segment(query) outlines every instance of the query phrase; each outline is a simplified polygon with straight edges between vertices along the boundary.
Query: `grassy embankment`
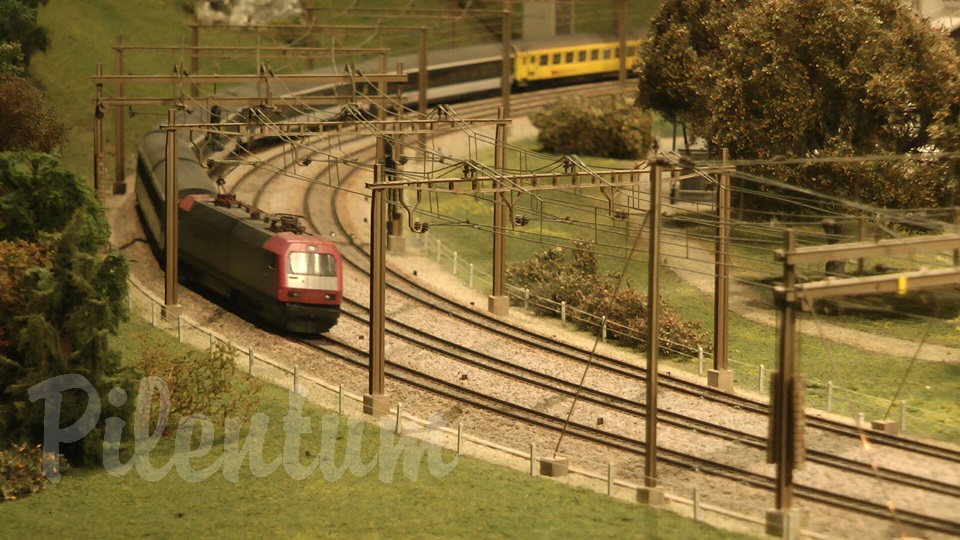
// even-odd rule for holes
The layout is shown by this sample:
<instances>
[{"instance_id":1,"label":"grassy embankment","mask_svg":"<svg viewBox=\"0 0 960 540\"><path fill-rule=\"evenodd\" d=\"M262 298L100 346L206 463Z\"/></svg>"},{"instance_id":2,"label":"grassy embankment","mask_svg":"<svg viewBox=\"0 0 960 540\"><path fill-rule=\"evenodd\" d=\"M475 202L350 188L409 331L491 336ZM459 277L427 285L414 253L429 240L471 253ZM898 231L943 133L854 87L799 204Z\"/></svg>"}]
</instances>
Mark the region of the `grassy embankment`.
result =
<instances>
[{"instance_id":1,"label":"grassy embankment","mask_svg":"<svg viewBox=\"0 0 960 540\"><path fill-rule=\"evenodd\" d=\"M432 537L597 538L649 537L662 538L742 538L666 512L635 505L466 457L445 450L435 456L404 451L394 463L384 459L383 439L392 447L397 445L391 430L381 432L375 425L365 424L362 438L351 438L345 418L326 424L337 415L307 404L302 413L313 431L302 435L293 451L283 445L297 440L285 436L284 418L288 413L288 392L266 385L260 395L260 411L270 419L262 444L262 463L280 462L273 468L255 467L248 459L232 465L220 429L209 453L187 459L183 451L175 456L176 437L167 437L149 454L151 471L160 471L174 458L176 465L160 478L144 479L135 467L122 475L97 468L67 470L60 484L51 484L42 492L19 501L0 504L0 537L140 537L144 536L265 537L341 537L354 538ZM137 333L153 331L147 323L129 322L116 345L129 356L138 353ZM287 472L296 459L305 468L319 458L319 468L303 479L295 479ZM356 473L345 451L350 444L359 449L359 464L370 464L369 472ZM211 468L205 480L189 481L187 464L192 472ZM173 352L184 346L166 337L166 346ZM252 444L247 433L241 433L240 448ZM228 481L226 470L237 476Z\"/></svg>"}]
</instances>

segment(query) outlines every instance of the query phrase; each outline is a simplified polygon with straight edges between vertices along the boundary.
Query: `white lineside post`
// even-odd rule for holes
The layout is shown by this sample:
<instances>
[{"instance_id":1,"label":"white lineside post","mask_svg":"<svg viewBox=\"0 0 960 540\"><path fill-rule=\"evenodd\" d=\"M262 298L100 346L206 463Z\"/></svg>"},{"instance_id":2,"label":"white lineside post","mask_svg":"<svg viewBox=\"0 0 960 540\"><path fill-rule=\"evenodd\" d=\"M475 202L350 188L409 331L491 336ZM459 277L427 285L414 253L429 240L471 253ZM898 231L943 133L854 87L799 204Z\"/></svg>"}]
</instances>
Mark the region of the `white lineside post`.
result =
<instances>
[{"instance_id":1,"label":"white lineside post","mask_svg":"<svg viewBox=\"0 0 960 540\"><path fill-rule=\"evenodd\" d=\"M462 422L458 424L457 447L457 456L462 455L463 451L463 424Z\"/></svg>"},{"instance_id":2,"label":"white lineside post","mask_svg":"<svg viewBox=\"0 0 960 540\"><path fill-rule=\"evenodd\" d=\"M254 348L251 346L248 353L249 355L249 368L248 373L252 378L254 371L254 361L255 357Z\"/></svg>"},{"instance_id":3,"label":"white lineside post","mask_svg":"<svg viewBox=\"0 0 960 540\"><path fill-rule=\"evenodd\" d=\"M294 366L293 381L293 390L294 394L298 395L300 394L299 389L299 370L297 365Z\"/></svg>"},{"instance_id":4,"label":"white lineside post","mask_svg":"<svg viewBox=\"0 0 960 540\"><path fill-rule=\"evenodd\" d=\"M342 383L339 385L338 408L338 414L342 416L344 411L344 387Z\"/></svg>"},{"instance_id":5,"label":"white lineside post","mask_svg":"<svg viewBox=\"0 0 960 540\"><path fill-rule=\"evenodd\" d=\"M900 426L899 428L901 433L906 432L906 415L907 413L906 408L906 404L905 400L900 400Z\"/></svg>"},{"instance_id":6,"label":"white lineside post","mask_svg":"<svg viewBox=\"0 0 960 540\"><path fill-rule=\"evenodd\" d=\"M613 497L615 488L614 471L614 465L612 461L608 463L608 476L607 495Z\"/></svg>"},{"instance_id":7,"label":"white lineside post","mask_svg":"<svg viewBox=\"0 0 960 540\"><path fill-rule=\"evenodd\" d=\"M537 476L536 455L536 444L531 442L530 449L530 476Z\"/></svg>"},{"instance_id":8,"label":"white lineside post","mask_svg":"<svg viewBox=\"0 0 960 540\"><path fill-rule=\"evenodd\" d=\"M396 420L395 435L402 435L402 403L398 402L396 412Z\"/></svg>"},{"instance_id":9,"label":"white lineside post","mask_svg":"<svg viewBox=\"0 0 960 540\"><path fill-rule=\"evenodd\" d=\"M833 390L833 385L832 381L828 381L827 385L826 408L827 412L831 412L832 408Z\"/></svg>"}]
</instances>

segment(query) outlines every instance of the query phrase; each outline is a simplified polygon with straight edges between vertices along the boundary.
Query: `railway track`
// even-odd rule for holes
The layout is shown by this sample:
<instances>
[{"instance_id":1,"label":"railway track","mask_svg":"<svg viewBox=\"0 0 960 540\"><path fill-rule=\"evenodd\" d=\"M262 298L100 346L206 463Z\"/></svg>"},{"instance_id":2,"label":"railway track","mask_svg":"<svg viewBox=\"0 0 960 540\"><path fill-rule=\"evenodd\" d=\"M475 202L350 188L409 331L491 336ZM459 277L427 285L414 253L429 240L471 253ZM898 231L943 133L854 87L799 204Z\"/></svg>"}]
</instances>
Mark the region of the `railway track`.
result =
<instances>
[{"instance_id":1,"label":"railway track","mask_svg":"<svg viewBox=\"0 0 960 540\"><path fill-rule=\"evenodd\" d=\"M581 440L641 456L646 453L642 442L624 435L609 432L590 425L567 421L548 414L460 386L454 383L390 361L386 361L386 375L395 381L421 389L436 395L494 413L505 418L522 422L554 432L562 432ZM685 470L693 470L772 492L776 489L774 479L736 467L730 466L663 448L658 448L658 461ZM839 508L882 519L890 518L890 510L887 505L850 497L826 490L795 484L795 495L806 500ZM305 340L308 346L361 368L368 366L368 351L326 338L322 340ZM897 510L897 517L903 524L948 534L960 534L960 523L906 510Z\"/></svg>"},{"instance_id":2,"label":"railway track","mask_svg":"<svg viewBox=\"0 0 960 540\"><path fill-rule=\"evenodd\" d=\"M480 327L501 337L579 362L589 362L595 367L634 382L646 382L645 371L637 365L596 354L538 334L513 327L496 318L465 307L421 286L402 274L390 272L390 288L412 301L423 302L428 298L431 308L469 325ZM622 413L641 417L646 413L640 404L592 389L576 389L572 383L471 351L467 353L461 345L430 336L398 321L390 320L389 335L404 338L426 349L455 351L460 361L569 396L580 391L580 398ZM401 382L511 418L525 421L542 428L557 431L559 418L459 387L453 383L389 362L388 375ZM957 486L942 482L930 481L898 471L872 471L865 464L810 450L808 457L826 465L857 474L876 476L887 481L953 497L960 496ZM773 480L764 476L665 450L664 462L686 470L698 470L764 489L773 489ZM661 385L671 390L726 404L731 407L765 416L769 413L766 404L727 394L673 377L661 375ZM661 411L659 418L680 428L743 444L756 450L765 447L764 439L746 433ZM889 520L890 514L887 506L797 485L796 494L805 499L842 508ZM583 424L567 424L568 433L580 439L638 455L643 453L643 445L630 438ZM960 461L960 454L947 448L898 437L874 437L870 439L877 443L955 463ZM897 515L903 523L949 534L960 534L960 524L914 512L898 511ZM366 352L342 343L322 349L328 354L341 358L359 367L366 367ZM369 256L359 245L343 250L345 262L362 273L369 267ZM822 421L811 417L807 425L833 433L859 438L859 432L842 423ZM346 301L344 315L362 323L365 312L360 304ZM311 184L304 199L306 205L319 198L311 195ZM256 190L255 201L268 189L265 184ZM492 107L499 100L488 100ZM303 214L311 216L308 206Z\"/></svg>"}]
</instances>

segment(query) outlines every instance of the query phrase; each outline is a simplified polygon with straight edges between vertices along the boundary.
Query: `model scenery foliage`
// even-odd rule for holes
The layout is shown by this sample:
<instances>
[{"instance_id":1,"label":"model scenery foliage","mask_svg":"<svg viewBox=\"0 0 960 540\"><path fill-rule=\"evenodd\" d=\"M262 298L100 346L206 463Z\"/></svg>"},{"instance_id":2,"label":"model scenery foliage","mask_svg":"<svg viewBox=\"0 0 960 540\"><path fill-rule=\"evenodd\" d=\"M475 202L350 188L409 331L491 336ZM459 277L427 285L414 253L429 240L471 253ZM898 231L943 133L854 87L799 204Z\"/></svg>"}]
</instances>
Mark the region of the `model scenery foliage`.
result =
<instances>
[{"instance_id":1,"label":"model scenery foliage","mask_svg":"<svg viewBox=\"0 0 960 540\"><path fill-rule=\"evenodd\" d=\"M712 149L729 148L733 159L904 155L960 148L960 59L946 34L932 28L901 0L667 0L662 4L638 53L638 107L657 111L667 119L689 125L694 135L705 140ZM855 162L810 164L803 167L762 168L751 171L821 193L884 207L909 208L953 205L957 192L956 164L899 159L873 162L867 166Z\"/></svg>"},{"instance_id":2,"label":"model scenery foliage","mask_svg":"<svg viewBox=\"0 0 960 540\"><path fill-rule=\"evenodd\" d=\"M620 275L599 273L599 258L590 242L578 241L572 249L553 248L539 254L531 260L508 266L505 276L508 282L521 288L529 289L532 296L549 299L550 305L535 304L532 308L540 315L559 317L560 303L564 301L570 310L566 318L583 330L596 331L598 317L606 317L609 327L608 336L626 345L635 345L646 342L648 330L648 299L621 279ZM682 321L678 314L661 300L659 323L660 348L664 354L695 353L699 347L710 350L706 335L696 323ZM575 309L595 316L588 319L571 314Z\"/></svg>"},{"instance_id":3,"label":"model scenery foliage","mask_svg":"<svg viewBox=\"0 0 960 540\"><path fill-rule=\"evenodd\" d=\"M3 276L0 287L0 446L44 441L44 400L30 401L27 389L59 375L72 373L84 376L101 396L117 386L125 389L133 396L132 374L120 364L120 355L109 346L108 337L115 333L126 316L128 261L109 247L109 227L100 205L82 178L64 169L57 158L40 152L0 153L0 269ZM88 463L100 454L102 422L84 440L66 446L62 452L72 464ZM87 410L88 398L83 390L64 391L60 419L62 427L72 425Z\"/></svg>"},{"instance_id":4,"label":"model scenery foliage","mask_svg":"<svg viewBox=\"0 0 960 540\"><path fill-rule=\"evenodd\" d=\"M539 129L539 139L544 151L559 154L578 154L619 159L636 159L645 157L652 143L651 127L652 123L651 115L618 98L588 100L578 96L560 99L530 115L531 122Z\"/></svg>"}]
</instances>

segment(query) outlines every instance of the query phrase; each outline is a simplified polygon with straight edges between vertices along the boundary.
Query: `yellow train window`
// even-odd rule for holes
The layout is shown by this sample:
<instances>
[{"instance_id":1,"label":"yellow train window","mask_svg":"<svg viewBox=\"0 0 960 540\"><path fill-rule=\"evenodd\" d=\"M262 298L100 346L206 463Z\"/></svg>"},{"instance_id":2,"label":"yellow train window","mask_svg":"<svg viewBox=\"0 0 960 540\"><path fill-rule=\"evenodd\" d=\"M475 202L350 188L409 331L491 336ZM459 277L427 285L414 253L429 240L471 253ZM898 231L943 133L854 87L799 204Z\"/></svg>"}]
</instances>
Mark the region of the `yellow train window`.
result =
<instances>
[{"instance_id":1,"label":"yellow train window","mask_svg":"<svg viewBox=\"0 0 960 540\"><path fill-rule=\"evenodd\" d=\"M633 46L627 48L627 53L629 57L630 57L634 56L636 51L635 47L631 47Z\"/></svg>"},{"instance_id":2,"label":"yellow train window","mask_svg":"<svg viewBox=\"0 0 960 540\"><path fill-rule=\"evenodd\" d=\"M597 61L599 58L599 50L595 49L591 51L591 61Z\"/></svg>"},{"instance_id":3,"label":"yellow train window","mask_svg":"<svg viewBox=\"0 0 960 540\"><path fill-rule=\"evenodd\" d=\"M611 49L605 49L603 52L603 59L605 60L609 60L611 57Z\"/></svg>"},{"instance_id":4,"label":"yellow train window","mask_svg":"<svg viewBox=\"0 0 960 540\"><path fill-rule=\"evenodd\" d=\"M572 52L567 52L565 56L565 63L572 63L574 58L574 53Z\"/></svg>"},{"instance_id":5,"label":"yellow train window","mask_svg":"<svg viewBox=\"0 0 960 540\"><path fill-rule=\"evenodd\" d=\"M586 61L586 55L587 55L586 51L579 51L578 54L578 62L582 62Z\"/></svg>"},{"instance_id":6,"label":"yellow train window","mask_svg":"<svg viewBox=\"0 0 960 540\"><path fill-rule=\"evenodd\" d=\"M552 64L560 64L562 56L561 53L555 53L553 56L552 60Z\"/></svg>"},{"instance_id":7,"label":"yellow train window","mask_svg":"<svg viewBox=\"0 0 960 540\"><path fill-rule=\"evenodd\" d=\"M545 54L540 56L539 61L539 65L541 66L545 66L549 64L549 56Z\"/></svg>"}]
</instances>

